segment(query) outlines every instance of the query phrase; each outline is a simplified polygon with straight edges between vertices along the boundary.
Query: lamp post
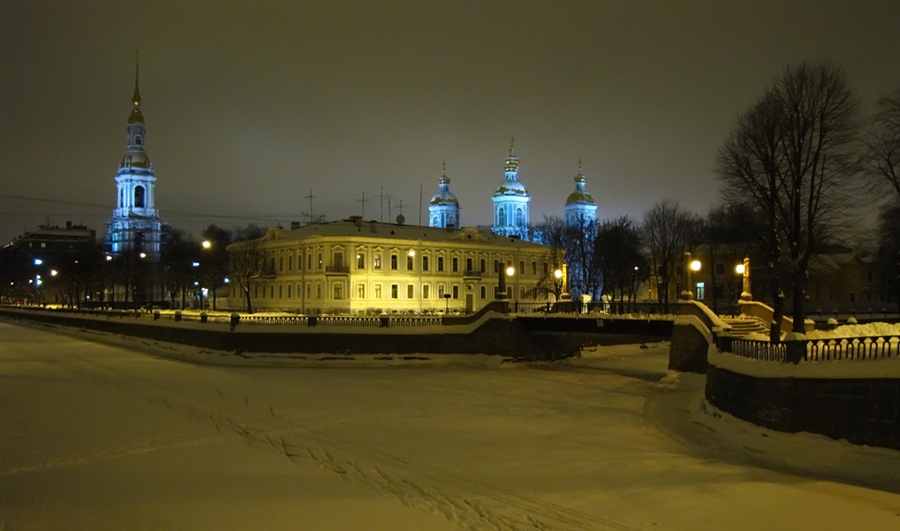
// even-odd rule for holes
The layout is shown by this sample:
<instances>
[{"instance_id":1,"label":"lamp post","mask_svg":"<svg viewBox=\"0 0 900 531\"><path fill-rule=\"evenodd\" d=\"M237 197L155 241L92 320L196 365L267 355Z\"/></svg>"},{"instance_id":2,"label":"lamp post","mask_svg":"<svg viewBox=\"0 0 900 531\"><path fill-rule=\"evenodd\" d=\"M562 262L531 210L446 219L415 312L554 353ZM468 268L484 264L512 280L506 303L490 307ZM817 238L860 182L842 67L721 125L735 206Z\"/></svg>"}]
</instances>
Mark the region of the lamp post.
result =
<instances>
[{"instance_id":1,"label":"lamp post","mask_svg":"<svg viewBox=\"0 0 900 531\"><path fill-rule=\"evenodd\" d=\"M684 300L693 300L694 296L692 280L692 272L698 272L701 268L701 262L697 260L692 260L690 252L684 252L683 277L684 284L683 289L680 294L680 298Z\"/></svg>"},{"instance_id":2,"label":"lamp post","mask_svg":"<svg viewBox=\"0 0 900 531\"><path fill-rule=\"evenodd\" d=\"M571 296L568 290L568 281L567 264L563 261L562 266L561 276L562 286L561 300L566 301L570 300Z\"/></svg>"},{"instance_id":3,"label":"lamp post","mask_svg":"<svg viewBox=\"0 0 900 531\"><path fill-rule=\"evenodd\" d=\"M518 300L516 290L515 281L514 277L515 273L515 268L512 266L510 266L505 269L506 276L511 278L513 286L512 291L513 289L513 294L516 298L515 303L515 313L518 313Z\"/></svg>"}]
</instances>

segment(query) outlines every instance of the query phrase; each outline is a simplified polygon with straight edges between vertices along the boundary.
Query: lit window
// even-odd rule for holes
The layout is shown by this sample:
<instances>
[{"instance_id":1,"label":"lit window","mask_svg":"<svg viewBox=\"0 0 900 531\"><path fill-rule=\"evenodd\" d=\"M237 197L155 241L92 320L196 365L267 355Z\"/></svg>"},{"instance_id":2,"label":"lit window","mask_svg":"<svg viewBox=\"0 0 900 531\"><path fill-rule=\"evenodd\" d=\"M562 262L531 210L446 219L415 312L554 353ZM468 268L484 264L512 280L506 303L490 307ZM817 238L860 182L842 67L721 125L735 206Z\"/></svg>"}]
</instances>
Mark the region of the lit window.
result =
<instances>
[{"instance_id":1,"label":"lit window","mask_svg":"<svg viewBox=\"0 0 900 531\"><path fill-rule=\"evenodd\" d=\"M381 258L382 258L380 253L375 253L373 259L373 265L374 269L379 269L379 271L382 267L382 262Z\"/></svg>"},{"instance_id":2,"label":"lit window","mask_svg":"<svg viewBox=\"0 0 900 531\"><path fill-rule=\"evenodd\" d=\"M364 269L365 267L365 255L362 251L357 254L357 266L356 264L357 269Z\"/></svg>"},{"instance_id":3,"label":"lit window","mask_svg":"<svg viewBox=\"0 0 900 531\"><path fill-rule=\"evenodd\" d=\"M406 265L407 270L413 270L414 268L414 257L412 256L407 256L407 267Z\"/></svg>"}]
</instances>

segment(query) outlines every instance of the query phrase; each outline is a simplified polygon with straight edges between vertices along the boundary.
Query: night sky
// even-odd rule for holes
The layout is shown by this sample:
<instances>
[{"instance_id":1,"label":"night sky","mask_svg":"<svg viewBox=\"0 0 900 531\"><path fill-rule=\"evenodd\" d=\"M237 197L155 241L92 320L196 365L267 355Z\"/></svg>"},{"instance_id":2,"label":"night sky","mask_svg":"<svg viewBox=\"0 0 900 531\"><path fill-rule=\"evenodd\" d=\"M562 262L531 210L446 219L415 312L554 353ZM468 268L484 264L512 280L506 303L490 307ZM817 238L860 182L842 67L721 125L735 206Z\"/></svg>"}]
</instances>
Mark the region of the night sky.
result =
<instances>
[{"instance_id":1,"label":"night sky","mask_svg":"<svg viewBox=\"0 0 900 531\"><path fill-rule=\"evenodd\" d=\"M140 50L140 88L148 133L146 146L157 176L156 201L163 221L196 233L211 222L226 226L304 222L313 188L313 214L335 219L361 214L363 191L366 219L395 218L401 199L407 223L418 223L419 187L424 184L423 223L445 159L464 225L491 223L491 196L502 179L511 136L520 160L520 178L532 195L531 222L561 214L580 160L601 219L627 214L638 217L653 204L668 197L701 214L719 200L713 158L735 120L788 64L825 58L843 65L865 108L900 84L900 1L801 2L341 2L23 2L3 0L0 13L0 239L4 242L43 223L82 222L102 232L115 204L115 175L122 155L134 81L135 53Z\"/></svg>"}]
</instances>

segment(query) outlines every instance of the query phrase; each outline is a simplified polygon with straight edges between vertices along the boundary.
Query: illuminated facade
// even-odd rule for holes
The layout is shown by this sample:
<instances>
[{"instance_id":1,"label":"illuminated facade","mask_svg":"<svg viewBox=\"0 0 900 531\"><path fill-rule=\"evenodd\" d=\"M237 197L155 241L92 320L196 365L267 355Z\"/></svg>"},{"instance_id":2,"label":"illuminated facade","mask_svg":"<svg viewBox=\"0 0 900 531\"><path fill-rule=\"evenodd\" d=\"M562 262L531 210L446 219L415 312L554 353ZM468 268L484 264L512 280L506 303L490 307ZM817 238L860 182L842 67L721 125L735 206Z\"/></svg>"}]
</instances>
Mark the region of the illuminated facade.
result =
<instances>
[{"instance_id":1,"label":"illuminated facade","mask_svg":"<svg viewBox=\"0 0 900 531\"><path fill-rule=\"evenodd\" d=\"M442 176L439 180L439 191L431 198L429 206L429 226L438 228L455 227L460 227L460 209L458 201L456 197L449 189L450 180L446 174L446 163L444 163Z\"/></svg>"},{"instance_id":2,"label":"illuminated facade","mask_svg":"<svg viewBox=\"0 0 900 531\"><path fill-rule=\"evenodd\" d=\"M367 221L355 218L323 224L313 224L289 230L273 227L261 240L233 244L228 250L233 255L252 245L266 256L269 273L251 284L250 293L254 309L354 315L393 313L423 314L449 312L467 313L477 311L496 298L500 272L512 266L514 274L505 278L509 301L547 301L546 292L537 288L541 278L547 277L547 248L542 245L468 228L458 229L415 226ZM232 281L229 306L238 310L244 306L244 297L240 287Z\"/></svg>"},{"instance_id":3,"label":"illuminated facade","mask_svg":"<svg viewBox=\"0 0 900 531\"><path fill-rule=\"evenodd\" d=\"M524 185L518 178L518 157L515 156L513 146L511 141L508 157L505 164L505 178L500 184L492 197L494 214L492 233L503 236L512 236L527 240L529 236L529 206L531 199Z\"/></svg>"},{"instance_id":4,"label":"illuminated facade","mask_svg":"<svg viewBox=\"0 0 900 531\"><path fill-rule=\"evenodd\" d=\"M117 205L107 229L107 242L112 255L121 255L128 252L144 253L146 261L155 262L159 261L162 228L154 198L155 179L151 162L145 151L146 127L141 110L141 98L139 93L138 72L136 68L135 88L132 100L133 108L128 119L127 128L127 150L119 166L118 174L115 178L117 185Z\"/></svg>"}]
</instances>

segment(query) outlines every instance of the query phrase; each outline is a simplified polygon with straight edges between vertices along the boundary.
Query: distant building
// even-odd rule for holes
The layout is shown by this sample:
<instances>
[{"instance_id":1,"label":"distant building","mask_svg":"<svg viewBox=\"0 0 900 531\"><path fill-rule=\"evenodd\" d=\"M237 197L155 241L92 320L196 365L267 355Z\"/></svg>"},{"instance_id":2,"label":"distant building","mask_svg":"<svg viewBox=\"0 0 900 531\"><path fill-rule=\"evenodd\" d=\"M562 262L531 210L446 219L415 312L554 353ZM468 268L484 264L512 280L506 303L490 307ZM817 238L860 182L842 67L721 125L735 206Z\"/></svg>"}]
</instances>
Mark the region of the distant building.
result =
<instances>
[{"instance_id":1,"label":"distant building","mask_svg":"<svg viewBox=\"0 0 900 531\"><path fill-rule=\"evenodd\" d=\"M78 259L93 258L97 245L96 231L85 226L67 222L65 227L42 225L36 230L25 233L5 245L0 252L0 292L6 302L37 302L41 294L39 288L48 282L56 272L68 277L75 268Z\"/></svg>"},{"instance_id":2,"label":"distant building","mask_svg":"<svg viewBox=\"0 0 900 531\"><path fill-rule=\"evenodd\" d=\"M355 218L323 224L313 224L288 230L272 227L260 241L236 243L229 247L232 257L252 244L269 259L269 274L252 282L251 297L255 309L287 310L308 313L336 313L340 314L470 312L477 311L496 297L501 272L512 266L516 272L505 280L510 301L547 301L547 295L537 288L540 280L548 274L547 250L546 246L470 228L456 229L414 226L366 221ZM230 307L244 307L244 296L239 286L231 282Z\"/></svg>"},{"instance_id":3,"label":"distant building","mask_svg":"<svg viewBox=\"0 0 900 531\"><path fill-rule=\"evenodd\" d=\"M117 205L108 224L107 241L111 254L118 256L128 252L145 253L143 258L150 262L158 262L160 258L162 226L155 204L154 188L156 181L150 160L145 150L146 138L146 127L141 109L141 99L139 91L139 74L136 67L135 87L132 100L133 108L129 116L127 126L127 150L120 163L118 172L115 178L117 186Z\"/></svg>"}]
</instances>

